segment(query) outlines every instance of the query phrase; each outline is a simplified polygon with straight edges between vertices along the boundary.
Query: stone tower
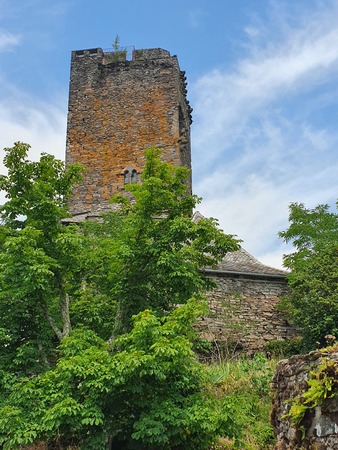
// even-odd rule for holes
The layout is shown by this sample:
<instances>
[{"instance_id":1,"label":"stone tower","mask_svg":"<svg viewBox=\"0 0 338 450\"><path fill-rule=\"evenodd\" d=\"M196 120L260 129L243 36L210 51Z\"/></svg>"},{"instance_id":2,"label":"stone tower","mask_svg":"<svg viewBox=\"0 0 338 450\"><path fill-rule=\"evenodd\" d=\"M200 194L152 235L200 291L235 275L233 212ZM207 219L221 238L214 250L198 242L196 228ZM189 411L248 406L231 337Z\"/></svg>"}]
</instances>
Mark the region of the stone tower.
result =
<instances>
[{"instance_id":1,"label":"stone tower","mask_svg":"<svg viewBox=\"0 0 338 450\"><path fill-rule=\"evenodd\" d=\"M178 64L177 57L162 49L133 50L131 61L126 59L126 52L105 52L100 48L72 52L67 135L66 164L80 163L87 169L83 182L74 189L74 194L70 202L70 212L79 219L96 215L109 208L109 200L113 194L124 192L125 183L140 182L145 161L144 150L152 146L162 149L162 159L177 166L181 165L191 168L190 134L191 110L186 97L186 79ZM188 186L191 193L191 178Z\"/></svg>"}]
</instances>

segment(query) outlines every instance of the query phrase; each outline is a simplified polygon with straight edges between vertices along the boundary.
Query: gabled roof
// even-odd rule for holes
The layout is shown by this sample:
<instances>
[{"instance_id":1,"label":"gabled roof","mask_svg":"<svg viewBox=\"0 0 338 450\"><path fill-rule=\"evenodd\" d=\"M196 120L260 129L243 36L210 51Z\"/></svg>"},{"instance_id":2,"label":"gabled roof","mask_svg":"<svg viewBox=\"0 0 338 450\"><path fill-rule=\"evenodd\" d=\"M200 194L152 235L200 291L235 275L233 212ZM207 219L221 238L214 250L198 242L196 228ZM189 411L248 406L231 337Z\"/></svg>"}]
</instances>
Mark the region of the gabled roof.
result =
<instances>
[{"instance_id":1,"label":"gabled roof","mask_svg":"<svg viewBox=\"0 0 338 450\"><path fill-rule=\"evenodd\" d=\"M205 271L209 273L225 273L229 274L261 276L284 278L288 275L288 272L284 270L274 268L263 264L243 248L241 247L239 250L227 253L220 263L218 264L217 269L212 269L206 268ZM205 217L198 211L196 211L193 216L192 221L197 222Z\"/></svg>"}]
</instances>

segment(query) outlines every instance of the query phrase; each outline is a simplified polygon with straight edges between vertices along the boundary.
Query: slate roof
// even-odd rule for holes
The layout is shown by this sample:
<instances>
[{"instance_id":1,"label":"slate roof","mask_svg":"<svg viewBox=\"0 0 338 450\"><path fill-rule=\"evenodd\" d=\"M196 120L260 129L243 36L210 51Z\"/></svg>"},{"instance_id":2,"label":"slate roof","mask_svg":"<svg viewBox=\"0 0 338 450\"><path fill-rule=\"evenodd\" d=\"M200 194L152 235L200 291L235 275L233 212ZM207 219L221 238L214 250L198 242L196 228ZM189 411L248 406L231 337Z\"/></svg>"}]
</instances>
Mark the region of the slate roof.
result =
<instances>
[{"instance_id":1,"label":"slate roof","mask_svg":"<svg viewBox=\"0 0 338 450\"><path fill-rule=\"evenodd\" d=\"M217 269L205 269L207 272L214 273L222 272L232 274L246 274L269 276L286 277L288 274L287 270L277 269L263 264L243 248L242 247L237 251L229 252L218 265ZM193 216L192 221L197 222L205 217L198 211L196 211Z\"/></svg>"},{"instance_id":2,"label":"slate roof","mask_svg":"<svg viewBox=\"0 0 338 450\"><path fill-rule=\"evenodd\" d=\"M223 259L218 265L217 270L229 272L242 273L246 273L270 275L278 275L285 276L289 273L284 270L273 268L269 266L263 264L250 254L245 250L245 249L241 248L237 251L227 253Z\"/></svg>"}]
</instances>

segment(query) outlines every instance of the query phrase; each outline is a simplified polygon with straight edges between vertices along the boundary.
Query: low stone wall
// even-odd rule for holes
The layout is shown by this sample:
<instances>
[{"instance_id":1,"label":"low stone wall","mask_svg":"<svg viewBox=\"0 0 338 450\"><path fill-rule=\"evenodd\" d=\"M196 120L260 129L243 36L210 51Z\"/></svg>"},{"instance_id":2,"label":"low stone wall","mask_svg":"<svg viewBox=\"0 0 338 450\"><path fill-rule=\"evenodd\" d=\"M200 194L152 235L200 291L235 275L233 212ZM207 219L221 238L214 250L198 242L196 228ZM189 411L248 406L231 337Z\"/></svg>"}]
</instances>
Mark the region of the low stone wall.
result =
<instances>
[{"instance_id":1,"label":"low stone wall","mask_svg":"<svg viewBox=\"0 0 338 450\"><path fill-rule=\"evenodd\" d=\"M271 421L277 440L276 450L306 449L315 450L333 450L338 449L338 394L338 347L325 351L315 351L305 355L298 355L282 361L278 365L272 384L275 394ZM316 393L321 393L319 402L312 403L308 401L305 413L297 425L293 424L289 415L290 410L296 399L299 399L297 404L302 405L306 399L303 394L309 391L309 378L316 389ZM331 390L325 390L324 385L331 386Z\"/></svg>"},{"instance_id":2,"label":"low stone wall","mask_svg":"<svg viewBox=\"0 0 338 450\"><path fill-rule=\"evenodd\" d=\"M288 292L286 277L263 276L248 274L221 273L209 274L217 285L216 289L208 293L208 298L210 306L210 315L204 318L201 324L204 338L221 346L230 345L233 349L248 353L253 353L264 350L267 343L273 340L286 340L296 336L296 330L287 321L284 313L275 309L280 297Z\"/></svg>"}]
</instances>

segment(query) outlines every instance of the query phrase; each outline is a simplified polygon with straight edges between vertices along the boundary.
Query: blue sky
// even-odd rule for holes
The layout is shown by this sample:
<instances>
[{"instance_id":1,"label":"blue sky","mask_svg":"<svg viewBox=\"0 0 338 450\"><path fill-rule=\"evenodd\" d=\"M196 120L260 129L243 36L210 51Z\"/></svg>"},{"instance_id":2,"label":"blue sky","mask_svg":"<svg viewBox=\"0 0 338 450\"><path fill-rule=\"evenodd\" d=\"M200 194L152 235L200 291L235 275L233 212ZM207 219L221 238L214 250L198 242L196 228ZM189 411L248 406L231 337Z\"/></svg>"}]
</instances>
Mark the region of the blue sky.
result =
<instances>
[{"instance_id":1,"label":"blue sky","mask_svg":"<svg viewBox=\"0 0 338 450\"><path fill-rule=\"evenodd\" d=\"M178 56L181 68L186 71L188 82L188 97L193 108L192 147L194 192L204 198L199 208L204 215L218 217L222 229L228 233L237 234L244 242L243 246L265 264L281 267L282 254L290 250L277 236L278 231L286 229L289 202L303 202L310 208L319 203L335 204L337 197L338 157L338 2L334 0L210 0L96 0L0 0L0 150L19 140L32 144L32 158L36 158L44 150L64 159L70 57L71 50L99 47L110 49L117 33L122 46L133 46L140 49L161 47Z\"/></svg>"}]
</instances>

